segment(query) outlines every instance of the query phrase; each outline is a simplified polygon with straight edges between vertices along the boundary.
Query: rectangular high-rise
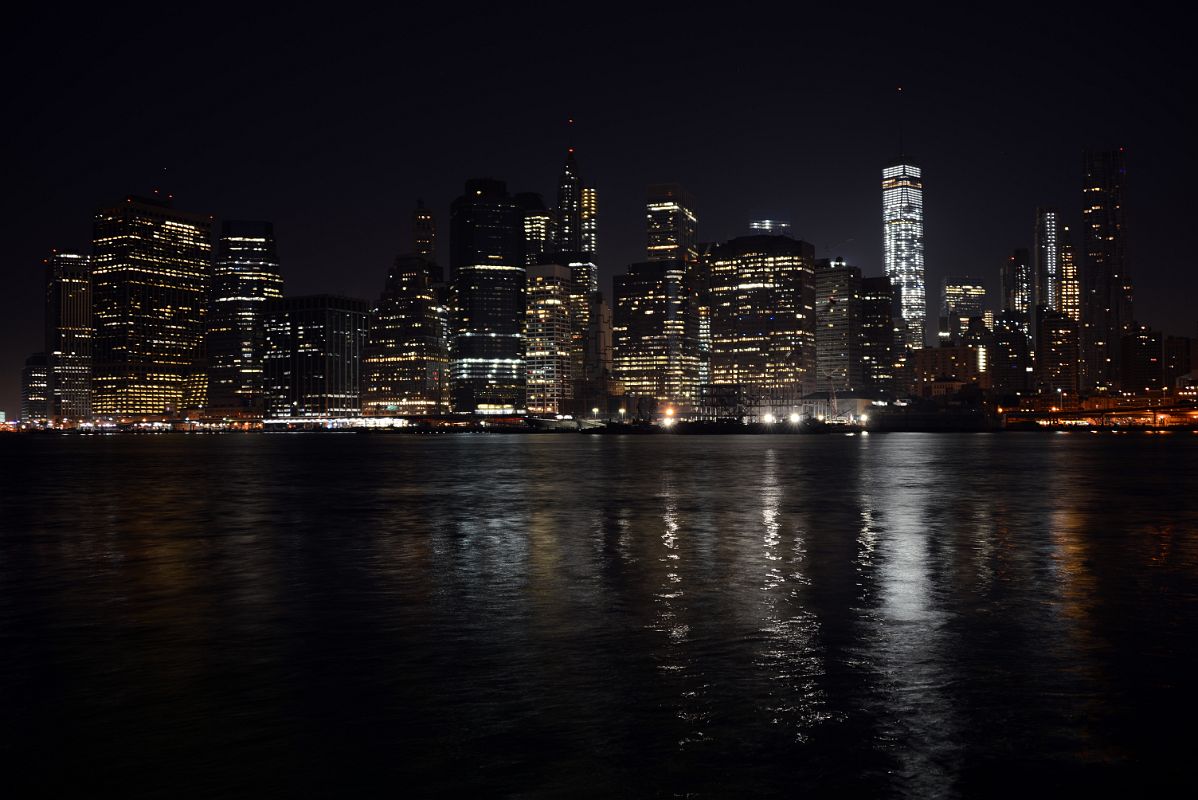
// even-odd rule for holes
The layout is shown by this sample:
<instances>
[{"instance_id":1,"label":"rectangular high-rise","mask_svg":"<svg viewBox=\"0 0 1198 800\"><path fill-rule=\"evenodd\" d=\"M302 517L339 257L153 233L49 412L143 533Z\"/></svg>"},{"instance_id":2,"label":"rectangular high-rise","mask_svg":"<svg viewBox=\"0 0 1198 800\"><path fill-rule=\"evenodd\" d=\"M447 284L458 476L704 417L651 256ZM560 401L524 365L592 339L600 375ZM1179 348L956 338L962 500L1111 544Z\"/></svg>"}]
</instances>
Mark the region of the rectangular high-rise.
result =
<instances>
[{"instance_id":1,"label":"rectangular high-rise","mask_svg":"<svg viewBox=\"0 0 1198 800\"><path fill-rule=\"evenodd\" d=\"M925 339L927 312L925 282L923 188L921 168L903 159L883 169L882 185L884 261L886 274L890 279L903 323L904 348L910 350L923 348Z\"/></svg>"},{"instance_id":2,"label":"rectangular high-rise","mask_svg":"<svg viewBox=\"0 0 1198 800\"><path fill-rule=\"evenodd\" d=\"M90 259L84 255L54 252L46 261L45 351L47 360L48 419L55 425L72 427L90 419L93 345L92 291Z\"/></svg>"},{"instance_id":3,"label":"rectangular high-rise","mask_svg":"<svg viewBox=\"0 0 1198 800\"><path fill-rule=\"evenodd\" d=\"M283 283L272 222L225 220L222 225L213 272L213 283L206 342L208 373L208 389L207 416L242 421L262 420L264 411L264 391L263 387L265 340L264 306L269 301L283 297Z\"/></svg>"},{"instance_id":4,"label":"rectangular high-rise","mask_svg":"<svg viewBox=\"0 0 1198 800\"><path fill-rule=\"evenodd\" d=\"M1058 213L1054 208L1037 208L1034 229L1034 261L1032 275L1032 308L1043 306L1051 310L1059 310L1060 301L1058 295L1061 272L1061 230Z\"/></svg>"},{"instance_id":5,"label":"rectangular high-rise","mask_svg":"<svg viewBox=\"0 0 1198 800\"><path fill-rule=\"evenodd\" d=\"M894 312L896 303L890 279L884 276L863 278L861 282L861 318L863 385L866 390L878 394L887 394L894 391L896 351L895 347Z\"/></svg>"},{"instance_id":6,"label":"rectangular high-rise","mask_svg":"<svg viewBox=\"0 0 1198 800\"><path fill-rule=\"evenodd\" d=\"M570 300L572 281L570 269L553 263L528 267L527 303L525 337L525 360L527 367L527 408L533 414L557 414L567 410L573 394L575 372L574 343L574 315Z\"/></svg>"},{"instance_id":7,"label":"rectangular high-rise","mask_svg":"<svg viewBox=\"0 0 1198 800\"><path fill-rule=\"evenodd\" d=\"M864 388L864 362L862 356L862 331L861 270L850 266L842 259L823 259L815 263L815 326L816 374L812 383L817 390L858 391Z\"/></svg>"},{"instance_id":8,"label":"rectangular high-rise","mask_svg":"<svg viewBox=\"0 0 1198 800\"><path fill-rule=\"evenodd\" d=\"M451 204L452 331L451 338L451 368L454 410L487 413L510 413L525 408L527 378L524 335L526 304L526 279L524 241L525 210L509 195L503 181L480 179L467 181L464 193Z\"/></svg>"},{"instance_id":9,"label":"rectangular high-rise","mask_svg":"<svg viewBox=\"0 0 1198 800\"><path fill-rule=\"evenodd\" d=\"M687 405L696 400L698 373L698 338L694 291L690 284L690 273L685 262L675 259L651 261L630 265L626 274L614 278L613 340L615 376L629 395Z\"/></svg>"},{"instance_id":10,"label":"rectangular high-rise","mask_svg":"<svg viewBox=\"0 0 1198 800\"><path fill-rule=\"evenodd\" d=\"M960 344L964 335L969 328L969 319L982 316L986 297L986 289L981 279L965 276L948 276L943 279L941 290L941 317L939 336L941 344Z\"/></svg>"},{"instance_id":11,"label":"rectangular high-rise","mask_svg":"<svg viewBox=\"0 0 1198 800\"><path fill-rule=\"evenodd\" d=\"M151 415L168 415L203 404L203 345L211 276L210 217L173 210L169 201L130 196L120 203L97 212L94 222L92 270L95 336L94 341L92 415L118 418Z\"/></svg>"},{"instance_id":12,"label":"rectangular high-rise","mask_svg":"<svg viewBox=\"0 0 1198 800\"><path fill-rule=\"evenodd\" d=\"M647 200L647 257L648 261L675 260L690 263L698 259L697 218L694 209L693 198L678 184L656 184L649 186Z\"/></svg>"},{"instance_id":13,"label":"rectangular high-rise","mask_svg":"<svg viewBox=\"0 0 1198 800\"><path fill-rule=\"evenodd\" d=\"M367 338L369 311L366 301L328 295L316 295L269 300L264 307L266 345L265 363L266 419L306 418L331 419L360 416L362 357Z\"/></svg>"},{"instance_id":14,"label":"rectangular high-rise","mask_svg":"<svg viewBox=\"0 0 1198 800\"><path fill-rule=\"evenodd\" d=\"M47 421L50 408L48 391L49 377L48 361L45 353L34 353L26 359L21 375L21 395L20 418L24 424L42 425Z\"/></svg>"},{"instance_id":15,"label":"rectangular high-rise","mask_svg":"<svg viewBox=\"0 0 1198 800\"><path fill-rule=\"evenodd\" d=\"M1134 332L1132 318L1132 286L1125 259L1124 193L1126 173L1124 151L1120 148L1112 151L1086 151L1083 156L1083 179L1082 206L1085 261L1083 275L1083 358L1085 387L1091 390L1108 391L1117 389L1121 378L1122 337Z\"/></svg>"}]
</instances>

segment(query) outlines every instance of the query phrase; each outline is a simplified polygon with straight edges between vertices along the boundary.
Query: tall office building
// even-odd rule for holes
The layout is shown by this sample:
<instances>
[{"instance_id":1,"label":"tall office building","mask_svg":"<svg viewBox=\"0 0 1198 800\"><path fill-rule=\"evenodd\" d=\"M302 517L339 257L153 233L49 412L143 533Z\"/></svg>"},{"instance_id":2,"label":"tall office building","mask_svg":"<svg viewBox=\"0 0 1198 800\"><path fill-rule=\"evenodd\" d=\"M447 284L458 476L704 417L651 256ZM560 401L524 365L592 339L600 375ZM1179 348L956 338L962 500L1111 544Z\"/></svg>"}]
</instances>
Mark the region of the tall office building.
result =
<instances>
[{"instance_id":1,"label":"tall office building","mask_svg":"<svg viewBox=\"0 0 1198 800\"><path fill-rule=\"evenodd\" d=\"M812 382L817 390L858 391L864 389L864 364L862 352L862 329L861 270L839 259L822 259L815 263L815 323L816 373Z\"/></svg>"},{"instance_id":2,"label":"tall office building","mask_svg":"<svg viewBox=\"0 0 1198 800\"><path fill-rule=\"evenodd\" d=\"M370 321L367 345L363 358L362 412L367 416L387 416L436 414L448 411L449 391L449 356L442 299L438 296L438 287L442 281L441 269L424 255L399 256L389 271L385 285Z\"/></svg>"},{"instance_id":3,"label":"tall office building","mask_svg":"<svg viewBox=\"0 0 1198 800\"><path fill-rule=\"evenodd\" d=\"M264 412L265 303L283 297L283 285L272 222L227 220L223 222L213 269L212 301L210 306L207 337L208 387L208 416L248 420L261 419Z\"/></svg>"},{"instance_id":4,"label":"tall office building","mask_svg":"<svg viewBox=\"0 0 1198 800\"><path fill-rule=\"evenodd\" d=\"M572 282L570 269L556 264L546 264L529 267L527 273L528 286L525 337L525 357L527 368L527 406L530 413L557 414L567 410L573 397L575 360L572 353L574 320L570 299Z\"/></svg>"},{"instance_id":5,"label":"tall office building","mask_svg":"<svg viewBox=\"0 0 1198 800\"><path fill-rule=\"evenodd\" d=\"M1027 315L1032 311L1033 288L1030 255L1027 249L1020 248L1014 250L1001 271L1003 310L1017 312Z\"/></svg>"},{"instance_id":6,"label":"tall office building","mask_svg":"<svg viewBox=\"0 0 1198 800\"><path fill-rule=\"evenodd\" d=\"M1164 388L1164 365L1163 336L1161 332L1131 322L1132 331L1121 337L1120 382L1122 391L1129 393L1141 393L1159 391Z\"/></svg>"},{"instance_id":7,"label":"tall office building","mask_svg":"<svg viewBox=\"0 0 1198 800\"><path fill-rule=\"evenodd\" d=\"M574 155L574 148L570 147L567 152L558 184L556 227L557 251L576 252L583 250L582 185Z\"/></svg>"},{"instance_id":8,"label":"tall office building","mask_svg":"<svg viewBox=\"0 0 1198 800\"><path fill-rule=\"evenodd\" d=\"M1061 271L1061 233L1058 213L1054 208L1037 208L1034 231L1034 252L1032 308L1043 306L1052 310L1058 310L1060 302L1058 294Z\"/></svg>"},{"instance_id":9,"label":"tall office building","mask_svg":"<svg viewBox=\"0 0 1198 800\"><path fill-rule=\"evenodd\" d=\"M416 208L413 213L413 238L414 242L413 253L435 262L436 258L436 233L435 220L430 210L425 207L422 200L418 200Z\"/></svg>"},{"instance_id":10,"label":"tall office building","mask_svg":"<svg viewBox=\"0 0 1198 800\"><path fill-rule=\"evenodd\" d=\"M553 214L547 209L540 194L528 192L515 194L514 199L523 211L522 229L524 242L525 265L542 264L547 258L551 258L557 247L555 231L556 225Z\"/></svg>"},{"instance_id":11,"label":"tall office building","mask_svg":"<svg viewBox=\"0 0 1198 800\"><path fill-rule=\"evenodd\" d=\"M581 190L580 212L581 228L581 250L590 254L591 260L598 259L598 210L597 189L592 186L583 186Z\"/></svg>"},{"instance_id":12,"label":"tall office building","mask_svg":"<svg viewBox=\"0 0 1198 800\"><path fill-rule=\"evenodd\" d=\"M1028 330L1028 322L1026 313L1014 310L1005 310L995 318L993 337L987 360L987 370L990 374L991 389L1001 398L1029 394L1032 382L1032 364Z\"/></svg>"},{"instance_id":13,"label":"tall office building","mask_svg":"<svg viewBox=\"0 0 1198 800\"><path fill-rule=\"evenodd\" d=\"M1077 261L1069 226L1062 226L1060 238L1060 276L1057 294L1059 305L1058 310L1065 316L1081 324L1082 319L1081 292Z\"/></svg>"},{"instance_id":14,"label":"tall office building","mask_svg":"<svg viewBox=\"0 0 1198 800\"><path fill-rule=\"evenodd\" d=\"M1082 204L1085 263L1083 274L1083 322L1084 380L1087 389L1106 390L1117 389L1121 375L1122 337L1133 332L1132 313L1132 287L1125 260L1124 200L1125 168L1124 152L1121 148L1113 151L1085 151L1083 158L1083 200Z\"/></svg>"},{"instance_id":15,"label":"tall office building","mask_svg":"<svg viewBox=\"0 0 1198 800\"><path fill-rule=\"evenodd\" d=\"M897 163L884 168L882 186L885 271L896 295L905 333L904 347L909 350L923 348L926 334L926 319L927 313L925 287L923 196L921 169L903 158Z\"/></svg>"},{"instance_id":16,"label":"tall office building","mask_svg":"<svg viewBox=\"0 0 1198 800\"><path fill-rule=\"evenodd\" d=\"M47 421L50 409L49 400L49 373L48 360L45 353L34 353L26 359L21 375L21 395L20 418L23 423L39 425Z\"/></svg>"},{"instance_id":17,"label":"tall office building","mask_svg":"<svg viewBox=\"0 0 1198 800\"><path fill-rule=\"evenodd\" d=\"M696 297L690 284L688 266L682 259L649 261L630 265L626 274L614 278L613 339L615 378L623 384L626 393L636 397L688 405L696 400L698 372L697 327L694 309Z\"/></svg>"},{"instance_id":18,"label":"tall office building","mask_svg":"<svg viewBox=\"0 0 1198 800\"><path fill-rule=\"evenodd\" d=\"M939 339L941 344L959 344L968 329L970 319L982 316L986 293L985 287L981 279L965 276L948 276L943 279L941 289L941 312L939 330Z\"/></svg>"},{"instance_id":19,"label":"tall office building","mask_svg":"<svg viewBox=\"0 0 1198 800\"><path fill-rule=\"evenodd\" d=\"M451 205L451 254L453 310L451 341L451 369L454 410L501 413L525 408L526 373L523 336L526 307L526 279L523 226L525 216L519 204L509 196L504 182L487 179L468 180L464 193Z\"/></svg>"},{"instance_id":20,"label":"tall office building","mask_svg":"<svg viewBox=\"0 0 1198 800\"><path fill-rule=\"evenodd\" d=\"M1079 389L1080 329L1077 322L1060 312L1042 305L1037 308L1035 367L1038 388L1041 394L1055 395L1059 401L1058 406L1075 405Z\"/></svg>"},{"instance_id":21,"label":"tall office building","mask_svg":"<svg viewBox=\"0 0 1198 800\"><path fill-rule=\"evenodd\" d=\"M782 236L744 236L712 247L709 258L709 286L711 310L711 340L710 369L712 385L737 387L749 407L769 407L777 412L791 408L816 381L816 282L813 246L807 243Z\"/></svg>"},{"instance_id":22,"label":"tall office building","mask_svg":"<svg viewBox=\"0 0 1198 800\"><path fill-rule=\"evenodd\" d=\"M649 186L647 201L647 259L651 261L662 260L678 260L689 264L698 259L697 218L694 209L693 198L678 184L657 184Z\"/></svg>"},{"instance_id":23,"label":"tall office building","mask_svg":"<svg viewBox=\"0 0 1198 800\"><path fill-rule=\"evenodd\" d=\"M894 318L896 301L889 277L868 277L861 280L861 317L863 385L866 390L879 394L886 394L894 391L896 350Z\"/></svg>"},{"instance_id":24,"label":"tall office building","mask_svg":"<svg viewBox=\"0 0 1198 800\"><path fill-rule=\"evenodd\" d=\"M93 343L92 292L90 259L83 255L55 252L46 261L45 351L47 359L48 418L55 425L72 426L91 418L91 387Z\"/></svg>"},{"instance_id":25,"label":"tall office building","mask_svg":"<svg viewBox=\"0 0 1198 800\"><path fill-rule=\"evenodd\" d=\"M1189 337L1165 336L1163 345L1164 365L1163 371L1165 388L1171 391L1176 388L1177 379L1184 375L1190 374L1198 365L1196 358L1198 354L1198 340Z\"/></svg>"},{"instance_id":26,"label":"tall office building","mask_svg":"<svg viewBox=\"0 0 1198 800\"><path fill-rule=\"evenodd\" d=\"M266 419L334 419L360 416L362 356L367 339L369 311L366 301L328 295L316 295L269 300L264 307L266 345L265 356Z\"/></svg>"},{"instance_id":27,"label":"tall office building","mask_svg":"<svg viewBox=\"0 0 1198 800\"><path fill-rule=\"evenodd\" d=\"M609 396L613 393L613 319L612 310L599 290L590 294L588 298L587 325L585 334L581 376L576 376L574 393L575 407L579 413L588 413L590 409L597 407L606 411Z\"/></svg>"},{"instance_id":28,"label":"tall office building","mask_svg":"<svg viewBox=\"0 0 1198 800\"><path fill-rule=\"evenodd\" d=\"M92 414L113 417L171 414L204 404L203 346L211 277L210 218L174 210L168 201L130 196L119 204L101 210L95 215L92 264L95 337L94 345Z\"/></svg>"}]
</instances>

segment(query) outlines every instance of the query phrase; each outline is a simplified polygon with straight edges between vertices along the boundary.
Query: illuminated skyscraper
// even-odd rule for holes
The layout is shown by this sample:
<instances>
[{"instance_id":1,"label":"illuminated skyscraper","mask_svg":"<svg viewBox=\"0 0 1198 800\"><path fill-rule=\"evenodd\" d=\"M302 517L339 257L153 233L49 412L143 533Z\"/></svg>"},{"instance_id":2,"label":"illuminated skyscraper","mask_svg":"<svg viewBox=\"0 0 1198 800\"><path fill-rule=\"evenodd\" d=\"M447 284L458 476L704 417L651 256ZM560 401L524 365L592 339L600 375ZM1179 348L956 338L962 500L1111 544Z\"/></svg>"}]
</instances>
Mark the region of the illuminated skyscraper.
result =
<instances>
[{"instance_id":1,"label":"illuminated skyscraper","mask_svg":"<svg viewBox=\"0 0 1198 800\"><path fill-rule=\"evenodd\" d=\"M1003 302L1003 310L1028 314L1032 308L1032 276L1029 250L1021 248L1014 250L1001 271Z\"/></svg>"},{"instance_id":2,"label":"illuminated skyscraper","mask_svg":"<svg viewBox=\"0 0 1198 800\"><path fill-rule=\"evenodd\" d=\"M884 169L882 185L883 205L884 256L885 270L894 290L905 329L905 349L921 349L926 335L926 314L924 243L923 191L920 167L910 164L905 159Z\"/></svg>"},{"instance_id":3,"label":"illuminated skyscraper","mask_svg":"<svg viewBox=\"0 0 1198 800\"><path fill-rule=\"evenodd\" d=\"M208 385L208 416L236 419L261 419L264 412L263 387L265 343L264 307L266 302L283 297L283 283L272 224L267 221L223 221L213 272L213 286L207 335Z\"/></svg>"},{"instance_id":4,"label":"illuminated skyscraper","mask_svg":"<svg viewBox=\"0 0 1198 800\"><path fill-rule=\"evenodd\" d=\"M1080 324L1082 319L1081 298L1081 291L1076 256L1069 226L1062 226L1060 241L1060 277L1057 295L1059 299L1059 311L1065 316Z\"/></svg>"},{"instance_id":5,"label":"illuminated skyscraper","mask_svg":"<svg viewBox=\"0 0 1198 800\"><path fill-rule=\"evenodd\" d=\"M540 194L528 192L515 194L514 199L523 211L522 229L524 242L525 264L531 265L542 263L554 253L557 246L555 232L556 225L553 214L548 211Z\"/></svg>"},{"instance_id":6,"label":"illuminated skyscraper","mask_svg":"<svg viewBox=\"0 0 1198 800\"><path fill-rule=\"evenodd\" d=\"M662 260L677 260L689 263L698 259L697 219L694 209L693 198L681 187L675 184L649 185L647 204L647 259L651 261Z\"/></svg>"},{"instance_id":7,"label":"illuminated skyscraper","mask_svg":"<svg viewBox=\"0 0 1198 800\"><path fill-rule=\"evenodd\" d=\"M824 259L815 263L815 320L816 374L812 382L817 390L826 390L831 387L838 391L857 391L863 388L862 330L861 269L850 266L842 259Z\"/></svg>"},{"instance_id":8,"label":"illuminated skyscraper","mask_svg":"<svg viewBox=\"0 0 1198 800\"><path fill-rule=\"evenodd\" d=\"M582 185L574 155L574 150L571 146L568 150L558 185L557 224L557 251L576 252L584 249L583 242Z\"/></svg>"},{"instance_id":9,"label":"illuminated skyscraper","mask_svg":"<svg viewBox=\"0 0 1198 800\"><path fill-rule=\"evenodd\" d=\"M1123 336L1133 332L1132 321L1132 287L1125 263L1124 220L1123 204L1126 172L1123 149L1102 152L1086 151L1083 157L1083 233L1086 258L1083 276L1083 349L1084 383L1087 389L1109 390L1118 388Z\"/></svg>"},{"instance_id":10,"label":"illuminated skyscraper","mask_svg":"<svg viewBox=\"0 0 1198 800\"><path fill-rule=\"evenodd\" d=\"M711 352L709 361L712 385L736 387L748 407L768 407L773 414L788 413L804 392L816 384L816 279L813 245L782 236L745 236L714 246L710 254Z\"/></svg>"},{"instance_id":11,"label":"illuminated skyscraper","mask_svg":"<svg viewBox=\"0 0 1198 800\"><path fill-rule=\"evenodd\" d=\"M941 343L960 344L963 336L968 329L970 318L982 316L986 293L984 285L980 279L964 276L948 276L943 279L941 291L941 320L939 328L939 338Z\"/></svg>"},{"instance_id":12,"label":"illuminated skyscraper","mask_svg":"<svg viewBox=\"0 0 1198 800\"><path fill-rule=\"evenodd\" d=\"M431 211L424 207L423 200L418 200L413 215L413 234L414 244L413 253L432 261L436 261L436 232L435 221Z\"/></svg>"},{"instance_id":13,"label":"illuminated skyscraper","mask_svg":"<svg viewBox=\"0 0 1198 800\"><path fill-rule=\"evenodd\" d=\"M626 274L614 277L613 337L615 376L629 395L686 405L692 404L696 398L698 373L697 324L694 309L696 300L689 282L690 273L685 262L676 259L651 261L630 265Z\"/></svg>"},{"instance_id":14,"label":"illuminated skyscraper","mask_svg":"<svg viewBox=\"0 0 1198 800\"><path fill-rule=\"evenodd\" d=\"M265 365L266 419L334 419L360 416L362 357L367 338L369 310L366 301L327 295L317 295L269 300L264 307L266 339Z\"/></svg>"},{"instance_id":15,"label":"illuminated skyscraper","mask_svg":"<svg viewBox=\"0 0 1198 800\"><path fill-rule=\"evenodd\" d=\"M1043 306L1052 310L1059 310L1059 284L1061 277L1061 232L1057 210L1050 208L1037 208L1036 215L1034 237L1034 259L1032 308Z\"/></svg>"},{"instance_id":16,"label":"illuminated skyscraper","mask_svg":"<svg viewBox=\"0 0 1198 800\"><path fill-rule=\"evenodd\" d=\"M48 417L54 425L74 425L91 417L91 389L93 336L91 270L89 257L83 255L54 252L47 260L45 320L46 324L47 390L49 400Z\"/></svg>"},{"instance_id":17,"label":"illuminated skyscraper","mask_svg":"<svg viewBox=\"0 0 1198 800\"><path fill-rule=\"evenodd\" d=\"M368 343L363 355L364 375L362 409L365 416L386 416L436 414L448 411L449 389L449 358L441 299L438 295L438 287L441 283L441 269L426 257L418 255L398 256L389 272L385 286L370 321Z\"/></svg>"},{"instance_id":18,"label":"illuminated skyscraper","mask_svg":"<svg viewBox=\"0 0 1198 800\"><path fill-rule=\"evenodd\" d=\"M596 188L591 186L584 186L581 190L581 250L590 254L592 260L598 259L598 205Z\"/></svg>"},{"instance_id":19,"label":"illuminated skyscraper","mask_svg":"<svg viewBox=\"0 0 1198 800\"><path fill-rule=\"evenodd\" d=\"M203 406L202 353L211 276L210 218L173 210L168 201L129 196L121 204L100 210L95 217L92 265L95 331L92 414L112 417L172 414L184 408Z\"/></svg>"},{"instance_id":20,"label":"illuminated skyscraper","mask_svg":"<svg viewBox=\"0 0 1198 800\"><path fill-rule=\"evenodd\" d=\"M556 263L528 267L528 285L525 342L525 356L527 367L527 407L531 413L556 414L566 410L573 395L575 367L572 351L573 316L570 300L572 279L570 270Z\"/></svg>"},{"instance_id":21,"label":"illuminated skyscraper","mask_svg":"<svg viewBox=\"0 0 1198 800\"><path fill-rule=\"evenodd\" d=\"M526 373L523 336L526 307L526 278L524 244L524 212L500 180L479 179L466 182L465 191L451 206L452 327L451 340L451 368L454 410L496 413L525 408Z\"/></svg>"}]
</instances>

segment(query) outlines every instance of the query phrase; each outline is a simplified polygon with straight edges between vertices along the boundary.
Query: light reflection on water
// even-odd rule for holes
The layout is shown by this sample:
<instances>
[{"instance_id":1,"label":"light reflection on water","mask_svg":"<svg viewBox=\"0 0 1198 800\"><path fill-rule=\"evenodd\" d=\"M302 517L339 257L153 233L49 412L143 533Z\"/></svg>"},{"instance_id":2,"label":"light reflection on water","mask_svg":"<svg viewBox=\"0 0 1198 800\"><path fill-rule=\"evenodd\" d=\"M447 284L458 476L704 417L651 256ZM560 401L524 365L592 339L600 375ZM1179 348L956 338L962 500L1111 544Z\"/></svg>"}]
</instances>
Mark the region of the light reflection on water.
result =
<instances>
[{"instance_id":1,"label":"light reflection on water","mask_svg":"<svg viewBox=\"0 0 1198 800\"><path fill-rule=\"evenodd\" d=\"M1011 435L841 437L270 436L99 438L9 437L0 443L0 466L15 479L0 486L0 618L3 755L50 789L121 787L125 795L257 793L318 796L395 784L426 793L653 795L795 794L810 791L918 796L980 796L1027 786L1085 789L1183 782L1183 741L1165 732L1194 718L1194 626L1198 621L1198 449L1182 437L1059 437Z\"/></svg>"}]
</instances>

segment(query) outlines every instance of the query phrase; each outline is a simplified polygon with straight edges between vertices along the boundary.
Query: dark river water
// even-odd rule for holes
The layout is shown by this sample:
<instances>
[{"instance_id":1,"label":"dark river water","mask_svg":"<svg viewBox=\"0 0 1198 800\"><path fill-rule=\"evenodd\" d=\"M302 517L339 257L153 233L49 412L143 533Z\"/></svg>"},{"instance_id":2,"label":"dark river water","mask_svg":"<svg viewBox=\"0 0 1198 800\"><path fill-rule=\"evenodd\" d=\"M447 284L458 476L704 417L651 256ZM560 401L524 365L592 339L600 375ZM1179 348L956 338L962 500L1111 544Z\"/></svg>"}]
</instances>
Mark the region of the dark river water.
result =
<instances>
[{"instance_id":1,"label":"dark river water","mask_svg":"<svg viewBox=\"0 0 1198 800\"><path fill-rule=\"evenodd\" d=\"M838 796L963 797L1191 790L1198 706L1198 435L1005 434L629 437L460 435L435 437L352 434L0 438L0 792L10 797L453 796Z\"/></svg>"}]
</instances>

